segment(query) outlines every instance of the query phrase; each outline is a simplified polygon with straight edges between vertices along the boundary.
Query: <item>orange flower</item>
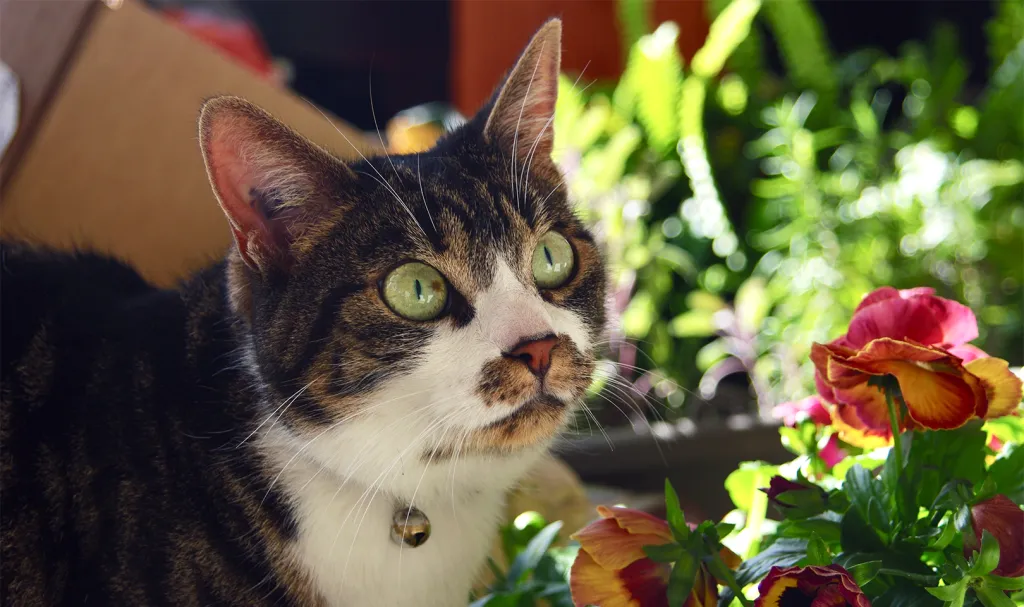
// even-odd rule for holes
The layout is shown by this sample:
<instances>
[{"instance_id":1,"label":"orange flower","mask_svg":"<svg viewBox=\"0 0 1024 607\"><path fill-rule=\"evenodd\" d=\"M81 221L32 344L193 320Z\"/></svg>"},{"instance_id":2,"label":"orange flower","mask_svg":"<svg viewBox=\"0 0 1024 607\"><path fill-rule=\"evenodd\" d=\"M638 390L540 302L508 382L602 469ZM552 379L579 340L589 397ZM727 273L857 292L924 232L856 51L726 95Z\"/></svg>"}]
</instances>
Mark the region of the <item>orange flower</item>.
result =
<instances>
[{"instance_id":1,"label":"orange flower","mask_svg":"<svg viewBox=\"0 0 1024 607\"><path fill-rule=\"evenodd\" d=\"M932 290L923 288L900 291L886 286L868 295L855 312L847 334L826 345L814 343L811 356L816 368L816 382L820 396L832 405L832 422L844 441L865 448L884 446L892 441L885 396L879 388L869 383L872 377L891 375L898 382L910 417L901 421L901 428L953 429L972 419L998 417L1012 412L1021 401L1022 382L1009 370L1006 361L988 357L982 350L965 343L977 337L977 323L970 309L958 303L934 296Z\"/></svg>"},{"instance_id":2,"label":"orange flower","mask_svg":"<svg viewBox=\"0 0 1024 607\"><path fill-rule=\"evenodd\" d=\"M843 567L836 565L826 566L794 567L773 567L758 587L759 597L755 602L755 607L784 607L799 605L805 605L811 607L872 607L860 588Z\"/></svg>"},{"instance_id":3,"label":"orange flower","mask_svg":"<svg viewBox=\"0 0 1024 607\"><path fill-rule=\"evenodd\" d=\"M597 605L601 607L668 607L667 590L671 569L670 564L653 562L643 550L643 546L668 544L674 541L668 523L644 512L622 507L598 506L597 510L602 518L592 523L572 536L582 546L571 569L570 584L574 604L578 607ZM683 607L715 607L718 599L717 581L701 565L692 590ZM739 562L738 556L725 548L721 556L726 565L734 568Z\"/></svg>"}]
</instances>

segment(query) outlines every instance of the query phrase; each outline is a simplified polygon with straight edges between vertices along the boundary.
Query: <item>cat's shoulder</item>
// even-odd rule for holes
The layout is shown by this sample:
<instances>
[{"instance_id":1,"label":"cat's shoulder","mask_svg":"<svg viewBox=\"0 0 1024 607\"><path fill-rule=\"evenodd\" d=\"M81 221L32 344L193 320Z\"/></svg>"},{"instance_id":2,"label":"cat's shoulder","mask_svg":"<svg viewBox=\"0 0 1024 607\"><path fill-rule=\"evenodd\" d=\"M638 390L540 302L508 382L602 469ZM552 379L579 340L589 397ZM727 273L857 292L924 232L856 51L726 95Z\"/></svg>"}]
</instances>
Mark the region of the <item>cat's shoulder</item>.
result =
<instances>
[{"instance_id":1,"label":"cat's shoulder","mask_svg":"<svg viewBox=\"0 0 1024 607\"><path fill-rule=\"evenodd\" d=\"M109 256L87 251L60 251L52 248L13 241L0 241L0 288L5 294L16 295L21 301L34 296L47 297L62 293L75 293L82 298L120 297L136 295L155 289L139 273L126 263Z\"/></svg>"}]
</instances>

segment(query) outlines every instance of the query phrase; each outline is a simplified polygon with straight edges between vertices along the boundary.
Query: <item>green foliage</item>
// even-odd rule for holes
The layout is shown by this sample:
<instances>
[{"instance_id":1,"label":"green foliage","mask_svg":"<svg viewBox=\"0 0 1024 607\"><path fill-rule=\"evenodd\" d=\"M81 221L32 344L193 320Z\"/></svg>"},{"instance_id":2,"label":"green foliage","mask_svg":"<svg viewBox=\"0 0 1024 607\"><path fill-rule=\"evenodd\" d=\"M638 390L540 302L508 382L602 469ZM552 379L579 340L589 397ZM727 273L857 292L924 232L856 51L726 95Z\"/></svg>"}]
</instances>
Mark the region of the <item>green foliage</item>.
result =
<instances>
[{"instance_id":1,"label":"green foliage","mask_svg":"<svg viewBox=\"0 0 1024 607\"><path fill-rule=\"evenodd\" d=\"M569 571L579 546L559 547L555 545L562 523L558 522L547 524L540 515L534 512L528 512L520 515L510 524L501 528L502 548L510 563L507 571L503 571L492 559L488 561L495 578L486 595L471 601L471 607L531 607L544 600L553 607L571 607L572 602L568 587Z\"/></svg>"},{"instance_id":2,"label":"green foliage","mask_svg":"<svg viewBox=\"0 0 1024 607\"><path fill-rule=\"evenodd\" d=\"M666 23L651 32L645 1L620 0L624 33L633 43L620 81L583 87L562 81L555 125L556 146L570 192L605 243L622 324L612 343L620 374L669 405L662 417L697 416L724 383L744 376L764 414L774 404L813 390L809 345L836 337L862 296L877 286L933 286L940 295L966 302L987 326L979 344L991 354L1022 365L1020 348L1024 233L1024 111L1024 11L1018 2L1003 0L987 30L995 67L989 82L980 92L965 87L967 71L953 27L939 27L927 41L906 43L894 57L872 48L834 57L810 1L708 0L708 12L715 18L706 43L687 67L676 49L677 27ZM763 31L769 31L784 65L781 74L768 69ZM714 307L695 305L696 299L716 301Z\"/></svg>"}]
</instances>

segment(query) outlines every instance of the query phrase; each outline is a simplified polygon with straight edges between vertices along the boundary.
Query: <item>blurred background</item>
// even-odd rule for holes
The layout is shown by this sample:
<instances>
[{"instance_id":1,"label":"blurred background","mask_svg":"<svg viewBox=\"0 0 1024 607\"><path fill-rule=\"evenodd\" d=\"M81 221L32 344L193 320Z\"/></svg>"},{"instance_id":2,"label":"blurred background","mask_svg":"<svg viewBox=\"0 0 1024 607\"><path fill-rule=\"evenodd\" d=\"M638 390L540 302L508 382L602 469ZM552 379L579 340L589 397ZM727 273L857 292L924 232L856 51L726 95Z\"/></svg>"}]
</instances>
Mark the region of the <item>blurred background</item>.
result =
<instances>
[{"instance_id":1,"label":"blurred background","mask_svg":"<svg viewBox=\"0 0 1024 607\"><path fill-rule=\"evenodd\" d=\"M590 416L582 417L561 456L588 482L656 496L667 472L704 516L718 516L730 508L720 482L741 460L785 461L772 408L814 393L810 345L840 335L861 297L878 286L928 286L975 309L983 332L976 344L1015 367L1024 365L1024 163L1024 4L1017 0L910 1L738 0L476 0L406 1L147 0L162 19L275 87L292 90L394 152L419 150L484 102L536 28L551 15L564 19L563 77L556 120L556 155L579 210L603 242L612 268L617 322L593 394Z\"/></svg>"}]
</instances>

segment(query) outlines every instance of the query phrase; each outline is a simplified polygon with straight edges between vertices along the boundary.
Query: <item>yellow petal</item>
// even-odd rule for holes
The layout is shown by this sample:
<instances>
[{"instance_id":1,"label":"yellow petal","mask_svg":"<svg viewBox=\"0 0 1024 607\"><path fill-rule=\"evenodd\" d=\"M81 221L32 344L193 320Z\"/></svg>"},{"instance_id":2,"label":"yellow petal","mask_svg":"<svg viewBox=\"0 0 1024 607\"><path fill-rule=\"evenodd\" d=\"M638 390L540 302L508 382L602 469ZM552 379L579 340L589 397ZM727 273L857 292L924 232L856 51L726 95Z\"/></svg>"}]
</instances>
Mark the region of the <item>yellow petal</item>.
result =
<instances>
[{"instance_id":1,"label":"yellow petal","mask_svg":"<svg viewBox=\"0 0 1024 607\"><path fill-rule=\"evenodd\" d=\"M1022 382L1016 375L1009 370L1007 361L990 357L977 359L965 364L967 371L981 380L988 402L988 410L985 417L990 418L1000 417L1011 413L1016 410L1021 401L1022 395Z\"/></svg>"},{"instance_id":2,"label":"yellow petal","mask_svg":"<svg viewBox=\"0 0 1024 607\"><path fill-rule=\"evenodd\" d=\"M571 568L570 586L573 602L578 607L585 607L589 605L598 605L602 607L642 607L631 598L623 583L615 571L606 569L597 564L587 553L581 550Z\"/></svg>"}]
</instances>

